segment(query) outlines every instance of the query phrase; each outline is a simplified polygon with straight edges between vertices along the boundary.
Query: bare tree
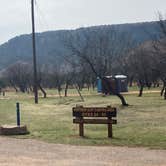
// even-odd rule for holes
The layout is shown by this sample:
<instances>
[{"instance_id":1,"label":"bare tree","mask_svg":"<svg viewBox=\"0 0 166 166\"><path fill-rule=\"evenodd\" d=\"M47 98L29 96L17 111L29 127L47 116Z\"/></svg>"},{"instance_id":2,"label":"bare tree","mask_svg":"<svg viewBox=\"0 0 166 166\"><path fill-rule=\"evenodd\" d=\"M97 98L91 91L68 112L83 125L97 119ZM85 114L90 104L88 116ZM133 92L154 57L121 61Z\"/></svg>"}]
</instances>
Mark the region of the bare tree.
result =
<instances>
[{"instance_id":1,"label":"bare tree","mask_svg":"<svg viewBox=\"0 0 166 166\"><path fill-rule=\"evenodd\" d=\"M3 94L1 95L5 96L5 89L7 85L7 83L5 79L6 78L0 77L0 95Z\"/></svg>"},{"instance_id":2,"label":"bare tree","mask_svg":"<svg viewBox=\"0 0 166 166\"><path fill-rule=\"evenodd\" d=\"M65 41L65 46L71 51L73 59L77 59L76 60L79 64L84 63L89 66L97 78L98 77L102 80L104 75L111 74L112 70L112 64L114 63L114 59L121 53L126 50L126 48L123 44L125 43L124 40L122 45L120 35L116 35L118 34L113 30L108 30L107 27L103 27L103 28L100 32L95 29L89 30L82 29L81 34L80 31L79 31L74 34L71 33L66 43ZM122 105L126 106L128 105L125 100L125 98L121 94L117 92L112 88L112 94L113 94L119 97L122 103ZM106 86L110 86L108 81L106 80L104 81Z\"/></svg>"},{"instance_id":3,"label":"bare tree","mask_svg":"<svg viewBox=\"0 0 166 166\"><path fill-rule=\"evenodd\" d=\"M21 92L26 92L28 89L32 84L32 74L31 76L32 70L31 65L30 65L26 63L20 62L18 62L8 67L4 73L4 75L8 81L11 86L17 91L19 90L17 89L18 87Z\"/></svg>"},{"instance_id":4,"label":"bare tree","mask_svg":"<svg viewBox=\"0 0 166 166\"><path fill-rule=\"evenodd\" d=\"M145 46L145 42L143 45L141 45L130 52L130 54L126 57L128 65L128 68L133 74L138 83L139 88L140 88L138 97L141 97L143 93L143 90L145 86L150 88L151 87L152 79L155 73L155 72L154 68L156 63L156 59L153 53L150 51L149 46Z\"/></svg>"},{"instance_id":5,"label":"bare tree","mask_svg":"<svg viewBox=\"0 0 166 166\"><path fill-rule=\"evenodd\" d=\"M162 15L163 14L159 13L159 19L158 24L160 28L161 34L160 38L159 40L155 40L153 43L153 48L155 51L156 56L157 54L156 63L156 67L155 69L158 73L163 83L163 87L161 91L161 95L165 94L164 95L164 99L166 100L166 67L165 69L166 63L166 20L164 20Z\"/></svg>"}]
</instances>

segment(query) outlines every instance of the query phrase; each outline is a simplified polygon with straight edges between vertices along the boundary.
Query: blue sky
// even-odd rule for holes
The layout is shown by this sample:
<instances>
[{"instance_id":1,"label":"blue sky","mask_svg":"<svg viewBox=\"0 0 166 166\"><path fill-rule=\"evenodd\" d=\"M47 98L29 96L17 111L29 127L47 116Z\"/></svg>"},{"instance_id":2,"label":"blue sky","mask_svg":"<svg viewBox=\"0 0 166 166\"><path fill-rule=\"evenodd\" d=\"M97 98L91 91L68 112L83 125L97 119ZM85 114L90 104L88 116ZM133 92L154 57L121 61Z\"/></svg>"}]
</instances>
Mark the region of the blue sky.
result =
<instances>
[{"instance_id":1,"label":"blue sky","mask_svg":"<svg viewBox=\"0 0 166 166\"><path fill-rule=\"evenodd\" d=\"M166 0L36 0L37 3L36 8L36 31L40 32L49 30L68 29L73 29L84 26L84 27L89 26L107 24L116 24L137 22L150 21L158 19L157 12L160 11L165 15L166 11ZM0 43L5 42L11 38L21 34L31 33L31 15L30 10L31 0L0 0L1 4L0 9L0 18L1 22L0 27Z\"/></svg>"}]
</instances>

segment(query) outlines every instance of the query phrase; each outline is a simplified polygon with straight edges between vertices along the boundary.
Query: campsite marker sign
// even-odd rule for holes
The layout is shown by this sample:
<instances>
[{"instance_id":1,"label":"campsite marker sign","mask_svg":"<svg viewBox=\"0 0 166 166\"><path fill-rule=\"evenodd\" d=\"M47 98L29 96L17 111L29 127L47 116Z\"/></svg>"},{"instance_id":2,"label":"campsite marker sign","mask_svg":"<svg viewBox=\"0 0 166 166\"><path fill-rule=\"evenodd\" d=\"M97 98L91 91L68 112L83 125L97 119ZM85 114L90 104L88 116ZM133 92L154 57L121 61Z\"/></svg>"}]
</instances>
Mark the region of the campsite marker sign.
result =
<instances>
[{"instance_id":1,"label":"campsite marker sign","mask_svg":"<svg viewBox=\"0 0 166 166\"><path fill-rule=\"evenodd\" d=\"M82 138L84 135L84 124L107 124L108 128L108 137L111 138L112 138L113 134L112 133L112 124L117 124L117 120L111 118L115 118L117 115L117 109L114 107L109 106L105 107L89 107L77 106L73 108L73 117L76 117L73 119L73 123L75 123L79 124L79 134ZM85 116L86 118L86 119L84 118Z\"/></svg>"}]
</instances>

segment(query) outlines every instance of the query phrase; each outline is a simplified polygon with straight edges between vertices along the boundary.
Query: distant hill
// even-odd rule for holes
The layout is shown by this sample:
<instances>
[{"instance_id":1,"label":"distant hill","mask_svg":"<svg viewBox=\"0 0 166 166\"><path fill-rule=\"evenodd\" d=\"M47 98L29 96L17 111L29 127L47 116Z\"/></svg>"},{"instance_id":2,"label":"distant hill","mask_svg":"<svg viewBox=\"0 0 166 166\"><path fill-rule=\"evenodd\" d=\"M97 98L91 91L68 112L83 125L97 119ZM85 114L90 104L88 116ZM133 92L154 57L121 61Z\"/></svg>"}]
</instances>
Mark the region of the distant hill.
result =
<instances>
[{"instance_id":1,"label":"distant hill","mask_svg":"<svg viewBox=\"0 0 166 166\"><path fill-rule=\"evenodd\" d=\"M37 33L36 37L38 62L42 64L45 63L49 64L58 63L63 63L63 55L67 54L69 51L64 46L62 38L63 39L70 31L70 33L74 33L80 31L80 34L83 29L91 29L95 28L96 29L100 32L101 31L103 27L107 27L109 30L114 29L118 33L122 33L129 34L133 41L137 43L141 43L145 41L151 40L153 37L158 38L160 37L160 29L157 22L146 22L142 23L125 24L113 25L104 25L92 27L76 29L77 30L70 30L50 31L41 33ZM1 45L0 48L0 69L2 69L18 61L27 61L31 62L32 60L32 53L31 34L26 34L28 35L24 35L18 36Z\"/></svg>"}]
</instances>

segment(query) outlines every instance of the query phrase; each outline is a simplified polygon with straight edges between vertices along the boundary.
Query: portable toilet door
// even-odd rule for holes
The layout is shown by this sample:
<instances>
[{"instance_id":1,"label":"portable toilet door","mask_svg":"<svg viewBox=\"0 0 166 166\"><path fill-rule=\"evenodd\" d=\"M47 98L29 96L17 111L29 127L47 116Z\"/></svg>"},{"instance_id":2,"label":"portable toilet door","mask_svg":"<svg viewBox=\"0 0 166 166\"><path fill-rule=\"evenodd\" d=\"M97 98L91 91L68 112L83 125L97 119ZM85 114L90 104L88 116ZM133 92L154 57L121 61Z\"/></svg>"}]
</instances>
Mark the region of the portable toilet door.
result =
<instances>
[{"instance_id":1,"label":"portable toilet door","mask_svg":"<svg viewBox=\"0 0 166 166\"><path fill-rule=\"evenodd\" d=\"M102 93L102 82L100 78L98 76L97 79L97 89L98 93Z\"/></svg>"},{"instance_id":2,"label":"portable toilet door","mask_svg":"<svg viewBox=\"0 0 166 166\"><path fill-rule=\"evenodd\" d=\"M128 87L127 76L123 75L117 75L114 77L118 80L117 81L119 92L128 92Z\"/></svg>"},{"instance_id":3,"label":"portable toilet door","mask_svg":"<svg viewBox=\"0 0 166 166\"><path fill-rule=\"evenodd\" d=\"M114 77L110 76L104 76L102 80L102 93L107 94L105 95L111 94L109 95L113 94L111 95L118 93L119 93L119 87L117 81L118 80Z\"/></svg>"}]
</instances>

